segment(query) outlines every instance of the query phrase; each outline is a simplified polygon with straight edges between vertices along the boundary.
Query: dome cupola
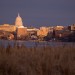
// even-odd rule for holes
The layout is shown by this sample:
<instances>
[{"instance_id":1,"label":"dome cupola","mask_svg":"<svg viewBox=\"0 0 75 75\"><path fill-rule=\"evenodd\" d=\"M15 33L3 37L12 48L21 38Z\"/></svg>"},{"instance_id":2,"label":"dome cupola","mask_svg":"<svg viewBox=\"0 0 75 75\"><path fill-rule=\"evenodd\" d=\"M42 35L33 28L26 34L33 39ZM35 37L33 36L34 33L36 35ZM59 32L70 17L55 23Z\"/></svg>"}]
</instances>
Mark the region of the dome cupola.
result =
<instances>
[{"instance_id":1,"label":"dome cupola","mask_svg":"<svg viewBox=\"0 0 75 75\"><path fill-rule=\"evenodd\" d=\"M23 26L22 18L20 17L19 12L15 22L15 26L18 27Z\"/></svg>"}]
</instances>

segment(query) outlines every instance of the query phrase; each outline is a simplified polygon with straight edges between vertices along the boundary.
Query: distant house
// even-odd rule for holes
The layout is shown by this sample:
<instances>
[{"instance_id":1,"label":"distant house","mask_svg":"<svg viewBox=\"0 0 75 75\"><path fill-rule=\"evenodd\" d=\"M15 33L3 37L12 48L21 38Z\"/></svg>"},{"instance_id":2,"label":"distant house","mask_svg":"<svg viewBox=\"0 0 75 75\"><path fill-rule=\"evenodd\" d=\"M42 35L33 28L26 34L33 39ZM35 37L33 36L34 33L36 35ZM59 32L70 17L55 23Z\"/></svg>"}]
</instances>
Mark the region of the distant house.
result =
<instances>
[{"instance_id":1,"label":"distant house","mask_svg":"<svg viewBox=\"0 0 75 75\"><path fill-rule=\"evenodd\" d=\"M56 37L60 38L69 36L71 33L70 31L66 30L61 30L59 31L55 31L55 37Z\"/></svg>"},{"instance_id":2,"label":"distant house","mask_svg":"<svg viewBox=\"0 0 75 75\"><path fill-rule=\"evenodd\" d=\"M27 28L28 35L31 37L31 36L34 37L32 36L37 36L37 33L39 29L35 28Z\"/></svg>"},{"instance_id":3,"label":"distant house","mask_svg":"<svg viewBox=\"0 0 75 75\"><path fill-rule=\"evenodd\" d=\"M5 31L11 32L15 32L16 30L16 26L7 24L3 24L5 25L0 25L0 30Z\"/></svg>"},{"instance_id":4,"label":"distant house","mask_svg":"<svg viewBox=\"0 0 75 75\"><path fill-rule=\"evenodd\" d=\"M46 27L40 27L40 30L38 30L37 35L38 36L44 37L47 36L47 35L49 31L50 30Z\"/></svg>"},{"instance_id":5,"label":"distant house","mask_svg":"<svg viewBox=\"0 0 75 75\"><path fill-rule=\"evenodd\" d=\"M17 32L17 38L24 37L27 35L27 28L25 27L21 28L17 28L16 34Z\"/></svg>"},{"instance_id":6,"label":"distant house","mask_svg":"<svg viewBox=\"0 0 75 75\"><path fill-rule=\"evenodd\" d=\"M68 26L68 29L72 31L75 31L75 24L70 25L72 26Z\"/></svg>"},{"instance_id":7,"label":"distant house","mask_svg":"<svg viewBox=\"0 0 75 75\"><path fill-rule=\"evenodd\" d=\"M57 30L63 30L64 28L64 26L55 26L54 29Z\"/></svg>"}]
</instances>

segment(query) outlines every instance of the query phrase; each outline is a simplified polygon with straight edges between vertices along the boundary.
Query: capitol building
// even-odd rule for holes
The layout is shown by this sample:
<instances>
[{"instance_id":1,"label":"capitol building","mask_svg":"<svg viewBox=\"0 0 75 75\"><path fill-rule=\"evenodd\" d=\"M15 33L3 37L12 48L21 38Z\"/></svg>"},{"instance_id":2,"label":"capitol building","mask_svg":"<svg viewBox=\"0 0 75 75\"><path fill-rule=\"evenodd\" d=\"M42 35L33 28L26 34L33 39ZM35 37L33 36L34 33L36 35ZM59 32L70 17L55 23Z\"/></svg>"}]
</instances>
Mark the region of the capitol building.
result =
<instances>
[{"instance_id":1,"label":"capitol building","mask_svg":"<svg viewBox=\"0 0 75 75\"><path fill-rule=\"evenodd\" d=\"M21 17L19 13L18 12L18 16L16 17L14 25L6 24L0 25L0 32L6 32L1 35L0 33L0 36L6 36L4 34L10 33L14 34L14 32L17 38L24 37L28 35L32 37L33 35L40 36L42 37L47 36L49 29L50 28L44 27L40 27L40 29L34 28L35 27L31 28L28 28L23 25L23 22ZM9 36L9 35L8 34L8 36Z\"/></svg>"},{"instance_id":2,"label":"capitol building","mask_svg":"<svg viewBox=\"0 0 75 75\"><path fill-rule=\"evenodd\" d=\"M19 14L18 12L18 16L16 18L15 22L15 26L18 28L24 28L23 24L22 19Z\"/></svg>"},{"instance_id":3,"label":"capitol building","mask_svg":"<svg viewBox=\"0 0 75 75\"><path fill-rule=\"evenodd\" d=\"M18 16L16 17L15 24L14 25L6 24L0 25L0 30L12 32L16 31L17 28L25 28L23 25L22 19L18 13Z\"/></svg>"},{"instance_id":4,"label":"capitol building","mask_svg":"<svg viewBox=\"0 0 75 75\"><path fill-rule=\"evenodd\" d=\"M22 36L27 35L27 27L24 27L23 24L22 19L19 14L19 12L17 18L16 16L15 24L14 25L6 24L0 25L0 31L13 33L16 33L17 37L18 37Z\"/></svg>"}]
</instances>

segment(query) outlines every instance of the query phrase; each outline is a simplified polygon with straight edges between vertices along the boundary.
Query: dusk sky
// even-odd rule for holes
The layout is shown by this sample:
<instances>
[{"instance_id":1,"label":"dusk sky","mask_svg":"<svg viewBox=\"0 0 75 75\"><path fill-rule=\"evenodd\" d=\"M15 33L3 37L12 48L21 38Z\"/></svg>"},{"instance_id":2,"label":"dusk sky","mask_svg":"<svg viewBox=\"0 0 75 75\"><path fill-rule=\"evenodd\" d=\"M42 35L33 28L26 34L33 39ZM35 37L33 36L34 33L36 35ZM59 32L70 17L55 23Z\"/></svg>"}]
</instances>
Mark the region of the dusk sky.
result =
<instances>
[{"instance_id":1,"label":"dusk sky","mask_svg":"<svg viewBox=\"0 0 75 75\"><path fill-rule=\"evenodd\" d=\"M15 24L15 18L16 18L18 13L19 13L23 20L24 27L25 26L32 26L36 27L45 26L51 26L62 25L67 26L65 25L70 25L75 23L75 0L0 0L0 25L5 23L8 24Z\"/></svg>"}]
</instances>

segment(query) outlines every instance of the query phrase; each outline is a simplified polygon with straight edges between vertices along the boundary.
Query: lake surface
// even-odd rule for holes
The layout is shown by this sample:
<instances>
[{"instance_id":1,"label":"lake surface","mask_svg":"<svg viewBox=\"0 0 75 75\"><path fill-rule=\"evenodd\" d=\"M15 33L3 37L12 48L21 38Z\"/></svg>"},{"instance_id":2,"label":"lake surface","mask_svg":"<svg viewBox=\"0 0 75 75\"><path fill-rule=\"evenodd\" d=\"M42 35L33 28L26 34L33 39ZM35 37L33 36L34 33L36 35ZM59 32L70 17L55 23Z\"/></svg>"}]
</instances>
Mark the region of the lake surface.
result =
<instances>
[{"instance_id":1,"label":"lake surface","mask_svg":"<svg viewBox=\"0 0 75 75\"><path fill-rule=\"evenodd\" d=\"M30 47L41 46L63 46L61 45L65 46L63 45L75 46L75 43L73 42L53 42L41 41L40 42L36 41L27 41L15 40L0 40L0 45L4 45L6 48L9 43L11 46L14 46L14 44L20 45L18 46L25 45L26 47Z\"/></svg>"}]
</instances>

